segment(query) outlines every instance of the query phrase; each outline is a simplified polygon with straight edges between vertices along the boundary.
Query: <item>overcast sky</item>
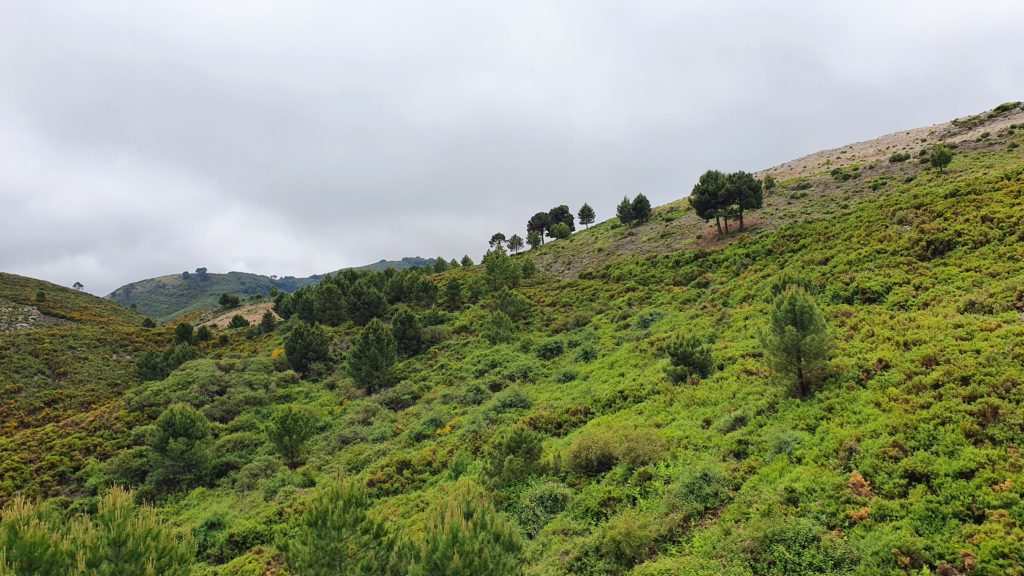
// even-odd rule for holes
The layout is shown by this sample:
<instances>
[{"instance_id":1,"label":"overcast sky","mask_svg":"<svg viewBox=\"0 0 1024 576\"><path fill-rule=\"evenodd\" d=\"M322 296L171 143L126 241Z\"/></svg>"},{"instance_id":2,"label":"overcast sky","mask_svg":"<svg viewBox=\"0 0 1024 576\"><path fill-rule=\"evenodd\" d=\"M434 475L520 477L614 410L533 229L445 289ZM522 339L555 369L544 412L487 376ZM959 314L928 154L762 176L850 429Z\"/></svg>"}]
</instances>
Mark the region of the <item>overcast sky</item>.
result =
<instances>
[{"instance_id":1,"label":"overcast sky","mask_svg":"<svg viewBox=\"0 0 1024 576\"><path fill-rule=\"evenodd\" d=\"M658 205L685 195L706 168L758 170L811 152L989 109L1003 101L1024 99L1024 1L1006 1L702 2L565 0L508 2L177 0L171 2L4 0L0 2L0 269L68 285L78 280L99 295L132 280L197 268L302 276L402 256L480 257L492 232L522 233L529 215L556 205L590 203L604 221L624 194L643 193Z\"/></svg>"}]
</instances>

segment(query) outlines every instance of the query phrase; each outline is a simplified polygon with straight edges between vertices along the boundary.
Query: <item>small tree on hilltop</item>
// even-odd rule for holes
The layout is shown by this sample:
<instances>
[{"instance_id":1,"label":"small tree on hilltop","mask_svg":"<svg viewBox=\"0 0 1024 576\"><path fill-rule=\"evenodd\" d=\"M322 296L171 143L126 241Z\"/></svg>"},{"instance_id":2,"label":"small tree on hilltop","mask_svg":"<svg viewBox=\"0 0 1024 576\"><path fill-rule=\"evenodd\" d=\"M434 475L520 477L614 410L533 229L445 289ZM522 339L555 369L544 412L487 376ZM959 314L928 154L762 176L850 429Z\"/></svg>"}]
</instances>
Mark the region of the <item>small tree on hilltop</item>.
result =
<instances>
[{"instance_id":1,"label":"small tree on hilltop","mask_svg":"<svg viewBox=\"0 0 1024 576\"><path fill-rule=\"evenodd\" d=\"M508 248L512 250L514 253L518 254L521 249L523 248L524 244L523 238L516 234L515 234L508 239Z\"/></svg>"},{"instance_id":2,"label":"small tree on hilltop","mask_svg":"<svg viewBox=\"0 0 1024 576\"><path fill-rule=\"evenodd\" d=\"M498 233L493 234L489 242L490 248L503 247L506 241L506 236L502 233L498 232Z\"/></svg>"},{"instance_id":3,"label":"small tree on hilltop","mask_svg":"<svg viewBox=\"0 0 1024 576\"><path fill-rule=\"evenodd\" d=\"M274 413L267 429L268 437L278 450L289 467L294 469L302 460L302 454L306 441L315 434L319 423L319 417L313 409L308 406L302 405L287 404L279 407Z\"/></svg>"},{"instance_id":4,"label":"small tree on hilltop","mask_svg":"<svg viewBox=\"0 0 1024 576\"><path fill-rule=\"evenodd\" d=\"M81 291L84 287L84 285L80 282L76 281L73 285L73 289Z\"/></svg>"},{"instance_id":5,"label":"small tree on hilltop","mask_svg":"<svg viewBox=\"0 0 1024 576\"><path fill-rule=\"evenodd\" d=\"M714 217L719 236L724 236L721 219L725 214L725 206L724 193L727 183L727 178L725 174L717 170L708 170L700 177L698 182L694 187L688 199L697 216L707 222Z\"/></svg>"},{"instance_id":6,"label":"small tree on hilltop","mask_svg":"<svg viewBox=\"0 0 1024 576\"><path fill-rule=\"evenodd\" d=\"M589 229L589 225L594 223L596 216L592 207L588 204L584 203L582 207L579 209L578 216L579 222Z\"/></svg>"},{"instance_id":7,"label":"small tree on hilltop","mask_svg":"<svg viewBox=\"0 0 1024 576\"><path fill-rule=\"evenodd\" d=\"M953 156L952 152L946 147L942 145L938 145L933 149L929 158L930 164L941 172L951 163Z\"/></svg>"},{"instance_id":8,"label":"small tree on hilltop","mask_svg":"<svg viewBox=\"0 0 1024 576\"><path fill-rule=\"evenodd\" d=\"M297 322L283 343L287 359L295 371L301 374L308 374L313 364L327 360L329 356L328 339L322 327L318 325L311 326L303 322Z\"/></svg>"},{"instance_id":9,"label":"small tree on hilltop","mask_svg":"<svg viewBox=\"0 0 1024 576\"><path fill-rule=\"evenodd\" d=\"M464 255L462 259L461 258L461 263L462 267L472 267L474 264L473 260L468 255Z\"/></svg>"},{"instance_id":10,"label":"small tree on hilltop","mask_svg":"<svg viewBox=\"0 0 1024 576\"><path fill-rule=\"evenodd\" d=\"M532 249L537 248L543 244L543 240L541 234L534 230L528 232L527 238L527 242Z\"/></svg>"},{"instance_id":11,"label":"small tree on hilltop","mask_svg":"<svg viewBox=\"0 0 1024 576\"><path fill-rule=\"evenodd\" d=\"M374 393L392 384L394 380L394 368L398 354L397 343L390 327L375 317L366 327L354 343L349 353L347 368L348 372L358 385L369 393Z\"/></svg>"},{"instance_id":12,"label":"small tree on hilltop","mask_svg":"<svg viewBox=\"0 0 1024 576\"><path fill-rule=\"evenodd\" d=\"M638 194L631 203L632 218L632 222L634 225L644 223L648 221L652 214L652 208L649 200L642 194Z\"/></svg>"},{"instance_id":13,"label":"small tree on hilltop","mask_svg":"<svg viewBox=\"0 0 1024 576\"><path fill-rule=\"evenodd\" d=\"M550 210L548 214L550 219L552 228L559 223L564 224L568 227L570 232L575 231L575 222L574 217L567 205L560 205Z\"/></svg>"},{"instance_id":14,"label":"small tree on hilltop","mask_svg":"<svg viewBox=\"0 0 1024 576\"><path fill-rule=\"evenodd\" d=\"M440 273L445 272L448 268L448 263L442 256L437 256L434 261L433 269L435 273Z\"/></svg>"},{"instance_id":15,"label":"small tree on hilltop","mask_svg":"<svg viewBox=\"0 0 1024 576\"><path fill-rule=\"evenodd\" d=\"M618 218L623 225L631 225L633 221L633 216L634 216L632 203L628 197L624 197L617 207L616 214Z\"/></svg>"},{"instance_id":16,"label":"small tree on hilltop","mask_svg":"<svg viewBox=\"0 0 1024 576\"><path fill-rule=\"evenodd\" d=\"M811 295L801 286L791 285L774 300L768 329L760 336L770 368L794 382L799 397L809 396L813 386L826 372L830 346L825 319Z\"/></svg>"},{"instance_id":17,"label":"small tree on hilltop","mask_svg":"<svg viewBox=\"0 0 1024 576\"><path fill-rule=\"evenodd\" d=\"M763 200L762 183L751 174L740 171L732 173L727 176L724 194L729 206L733 207L739 219L740 230L744 230L744 211L762 208Z\"/></svg>"},{"instance_id":18,"label":"small tree on hilltop","mask_svg":"<svg viewBox=\"0 0 1024 576\"><path fill-rule=\"evenodd\" d=\"M550 229L553 223L548 212L538 212L528 220L526 228L528 232L536 232L541 240L540 244L543 245L545 235Z\"/></svg>"}]
</instances>

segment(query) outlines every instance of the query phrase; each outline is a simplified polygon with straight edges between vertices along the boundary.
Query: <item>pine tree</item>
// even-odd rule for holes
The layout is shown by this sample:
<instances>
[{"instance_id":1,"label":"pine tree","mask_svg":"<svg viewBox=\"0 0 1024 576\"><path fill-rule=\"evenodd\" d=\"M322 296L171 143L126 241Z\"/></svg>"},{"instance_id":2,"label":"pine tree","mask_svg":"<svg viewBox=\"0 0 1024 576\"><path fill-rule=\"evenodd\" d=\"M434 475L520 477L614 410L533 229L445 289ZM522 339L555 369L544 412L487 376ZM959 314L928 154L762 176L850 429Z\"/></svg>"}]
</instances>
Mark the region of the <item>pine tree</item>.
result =
<instances>
[{"instance_id":1,"label":"pine tree","mask_svg":"<svg viewBox=\"0 0 1024 576\"><path fill-rule=\"evenodd\" d=\"M472 267L474 264L473 260L468 255L464 255L461 261L462 268L463 267Z\"/></svg>"},{"instance_id":2,"label":"pine tree","mask_svg":"<svg viewBox=\"0 0 1024 576\"><path fill-rule=\"evenodd\" d=\"M740 230L744 230L744 212L761 208L763 203L763 194L762 183L751 174L740 171L729 174L726 178L726 186L724 192L725 202L734 209L739 218Z\"/></svg>"},{"instance_id":3,"label":"pine tree","mask_svg":"<svg viewBox=\"0 0 1024 576\"><path fill-rule=\"evenodd\" d=\"M504 247L506 240L506 236L502 233L498 232L493 235L492 236L489 242L490 248Z\"/></svg>"},{"instance_id":4,"label":"pine tree","mask_svg":"<svg viewBox=\"0 0 1024 576\"><path fill-rule=\"evenodd\" d=\"M153 470L150 475L150 482L157 487L163 489L174 489L191 486L205 481L211 465L210 445L212 432L207 418L190 405L178 402L166 408L155 423L155 431L151 439L150 445L155 456Z\"/></svg>"},{"instance_id":5,"label":"pine tree","mask_svg":"<svg viewBox=\"0 0 1024 576\"><path fill-rule=\"evenodd\" d=\"M446 287L444 299L444 305L447 310L453 312L461 309L464 303L463 292L461 284L456 278L450 278Z\"/></svg>"},{"instance_id":6,"label":"pine tree","mask_svg":"<svg viewBox=\"0 0 1024 576\"><path fill-rule=\"evenodd\" d=\"M540 233L534 230L535 231L529 231L527 237L527 242L532 249L534 249L542 245L543 241L542 237Z\"/></svg>"},{"instance_id":7,"label":"pine tree","mask_svg":"<svg viewBox=\"0 0 1024 576\"><path fill-rule=\"evenodd\" d=\"M409 576L518 576L523 574L523 543L518 533L506 518L496 511L486 495L477 484L468 478L462 478L455 485L450 496L434 509L430 518L425 537L418 554L419 558L410 566Z\"/></svg>"},{"instance_id":8,"label":"pine tree","mask_svg":"<svg viewBox=\"0 0 1024 576\"><path fill-rule=\"evenodd\" d=\"M420 353L423 348L423 331L422 326L415 314L407 305L401 304L396 307L392 322L392 329L396 342L398 351L402 356L410 357Z\"/></svg>"},{"instance_id":9,"label":"pine tree","mask_svg":"<svg viewBox=\"0 0 1024 576\"><path fill-rule=\"evenodd\" d=\"M706 343L694 336L678 336L668 347L667 352L670 358L670 365L665 371L673 383L685 382L692 377L705 378L710 374L713 367L710 348Z\"/></svg>"},{"instance_id":10,"label":"pine tree","mask_svg":"<svg viewBox=\"0 0 1024 576\"><path fill-rule=\"evenodd\" d=\"M308 374L313 364L327 360L329 356L328 340L323 328L318 325L311 326L303 322L296 323L284 341L284 348L287 358L293 369L301 374Z\"/></svg>"},{"instance_id":11,"label":"pine tree","mask_svg":"<svg viewBox=\"0 0 1024 576\"><path fill-rule=\"evenodd\" d=\"M526 228L528 233L533 232L537 233L540 240L540 244L543 245L544 241L544 237L554 223L551 218L548 212L538 212L529 219Z\"/></svg>"},{"instance_id":12,"label":"pine tree","mask_svg":"<svg viewBox=\"0 0 1024 576\"><path fill-rule=\"evenodd\" d=\"M515 335L515 324L508 315L500 311L493 311L486 319L482 330L482 334L485 339L492 344L506 343L512 341Z\"/></svg>"},{"instance_id":13,"label":"pine tree","mask_svg":"<svg viewBox=\"0 0 1024 576\"><path fill-rule=\"evenodd\" d=\"M632 203L628 197L624 197L617 207L616 214L622 225L632 225L634 215Z\"/></svg>"},{"instance_id":14,"label":"pine tree","mask_svg":"<svg viewBox=\"0 0 1024 576\"><path fill-rule=\"evenodd\" d=\"M397 360L397 344L391 328L378 319L373 319L366 327L356 340L349 352L347 370L358 385L369 393L374 393L393 383L394 379L394 366Z\"/></svg>"},{"instance_id":15,"label":"pine tree","mask_svg":"<svg viewBox=\"0 0 1024 576\"><path fill-rule=\"evenodd\" d=\"M448 263L443 257L439 256L435 258L433 268L435 273L441 273L445 272L448 268Z\"/></svg>"},{"instance_id":16,"label":"pine tree","mask_svg":"<svg viewBox=\"0 0 1024 576\"><path fill-rule=\"evenodd\" d=\"M768 329L760 335L769 365L777 373L795 381L797 395L801 397L809 396L813 386L826 372L830 346L825 319L812 297L802 286L791 285L775 299Z\"/></svg>"},{"instance_id":17,"label":"pine tree","mask_svg":"<svg viewBox=\"0 0 1024 576\"><path fill-rule=\"evenodd\" d=\"M396 557L397 541L383 523L370 517L367 513L371 503L364 490L354 481L338 479L319 493L291 531L278 539L277 544L291 573L297 576L397 576L404 573Z\"/></svg>"},{"instance_id":18,"label":"pine tree","mask_svg":"<svg viewBox=\"0 0 1024 576\"><path fill-rule=\"evenodd\" d=\"M483 260L486 272L486 278L491 290L499 290L504 287L508 287L513 288L518 286L521 276L519 268L515 262L500 248L493 249L495 250L488 251Z\"/></svg>"},{"instance_id":19,"label":"pine tree","mask_svg":"<svg viewBox=\"0 0 1024 576\"><path fill-rule=\"evenodd\" d=\"M949 149L942 145L939 145L932 149L929 159L930 164L941 172L943 172L946 166L951 163L953 156Z\"/></svg>"},{"instance_id":20,"label":"pine tree","mask_svg":"<svg viewBox=\"0 0 1024 576\"><path fill-rule=\"evenodd\" d=\"M176 342L187 343L192 343L193 339L193 326L187 322L180 322L175 328L175 332Z\"/></svg>"},{"instance_id":21,"label":"pine tree","mask_svg":"<svg viewBox=\"0 0 1024 576\"><path fill-rule=\"evenodd\" d=\"M727 178L725 174L717 170L708 170L700 177L698 182L694 187L689 197L689 203L697 215L706 222L714 218L720 236L724 235L721 219L724 215L725 201L723 197L727 182Z\"/></svg>"},{"instance_id":22,"label":"pine tree","mask_svg":"<svg viewBox=\"0 0 1024 576\"><path fill-rule=\"evenodd\" d=\"M507 244L509 249L510 249L517 254L524 247L524 243L523 238L516 234L515 234L509 238Z\"/></svg>"},{"instance_id":23,"label":"pine tree","mask_svg":"<svg viewBox=\"0 0 1024 576\"><path fill-rule=\"evenodd\" d=\"M260 323L260 329L262 333L267 334L274 331L276 327L276 321L272 312L267 309L262 316Z\"/></svg>"},{"instance_id":24,"label":"pine tree","mask_svg":"<svg viewBox=\"0 0 1024 576\"><path fill-rule=\"evenodd\" d=\"M99 499L95 516L81 515L68 520L44 506L35 505L16 497L0 514L0 575L71 576L111 576L146 575L188 576L192 571L193 543L187 532L178 532L160 519L152 508L135 504L131 492L115 487Z\"/></svg>"},{"instance_id":25,"label":"pine tree","mask_svg":"<svg viewBox=\"0 0 1024 576\"><path fill-rule=\"evenodd\" d=\"M374 282L371 276L364 276L352 284L348 297L349 317L358 324L365 325L372 319L386 316L387 308L387 300Z\"/></svg>"},{"instance_id":26,"label":"pine tree","mask_svg":"<svg viewBox=\"0 0 1024 576\"><path fill-rule=\"evenodd\" d=\"M549 229L550 229L559 224L563 224L568 228L570 233L575 231L575 222L574 217L567 205L561 205L551 209L548 213L550 224Z\"/></svg>"},{"instance_id":27,"label":"pine tree","mask_svg":"<svg viewBox=\"0 0 1024 576\"><path fill-rule=\"evenodd\" d=\"M589 225L594 223L596 216L594 211L592 207L588 204L584 203L582 207L579 209L578 216L580 223L584 225L589 229Z\"/></svg>"},{"instance_id":28,"label":"pine tree","mask_svg":"<svg viewBox=\"0 0 1024 576\"><path fill-rule=\"evenodd\" d=\"M650 218L652 213L652 208L649 200L642 194L638 194L631 203L632 219L633 225L647 222Z\"/></svg>"},{"instance_id":29,"label":"pine tree","mask_svg":"<svg viewBox=\"0 0 1024 576\"><path fill-rule=\"evenodd\" d=\"M246 318L241 315L237 314L231 318L228 327L231 329L235 329L248 327L250 323Z\"/></svg>"},{"instance_id":30,"label":"pine tree","mask_svg":"<svg viewBox=\"0 0 1024 576\"><path fill-rule=\"evenodd\" d=\"M289 467L293 468L302 462L302 454L306 441L315 434L319 423L319 417L312 408L302 405L287 404L277 408L272 417L267 430L268 437L278 450Z\"/></svg>"}]
</instances>

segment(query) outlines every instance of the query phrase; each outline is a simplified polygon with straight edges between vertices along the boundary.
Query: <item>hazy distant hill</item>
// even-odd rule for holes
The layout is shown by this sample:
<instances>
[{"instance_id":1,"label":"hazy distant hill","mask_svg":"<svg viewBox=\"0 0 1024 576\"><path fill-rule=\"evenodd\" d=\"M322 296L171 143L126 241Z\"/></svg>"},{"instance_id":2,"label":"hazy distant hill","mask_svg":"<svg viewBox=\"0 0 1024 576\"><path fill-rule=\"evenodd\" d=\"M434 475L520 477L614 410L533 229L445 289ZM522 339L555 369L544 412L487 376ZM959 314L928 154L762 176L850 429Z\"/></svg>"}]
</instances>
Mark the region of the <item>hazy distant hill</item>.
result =
<instances>
[{"instance_id":1,"label":"hazy distant hill","mask_svg":"<svg viewBox=\"0 0 1024 576\"><path fill-rule=\"evenodd\" d=\"M273 287L289 293L302 286L315 283L323 276L318 274L307 277L274 277L244 272L210 273L184 272L180 274L161 276L131 283L116 289L106 297L126 307L134 306L140 312L165 322L186 313L217 308L218 300L223 293L235 294L244 299L251 296L269 294ZM395 261L384 260L356 268L369 270L406 269L415 266L433 265L434 258L406 257Z\"/></svg>"}]
</instances>

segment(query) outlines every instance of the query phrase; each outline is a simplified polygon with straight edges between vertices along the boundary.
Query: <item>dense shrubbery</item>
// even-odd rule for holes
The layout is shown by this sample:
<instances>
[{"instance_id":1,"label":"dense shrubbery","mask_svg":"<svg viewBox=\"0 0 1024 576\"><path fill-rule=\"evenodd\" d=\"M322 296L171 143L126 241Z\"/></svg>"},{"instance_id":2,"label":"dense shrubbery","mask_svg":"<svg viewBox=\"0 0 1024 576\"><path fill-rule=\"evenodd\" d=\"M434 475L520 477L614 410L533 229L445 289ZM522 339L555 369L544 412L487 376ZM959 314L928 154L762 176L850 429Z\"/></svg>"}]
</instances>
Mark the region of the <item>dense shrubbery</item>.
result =
<instances>
[{"instance_id":1,"label":"dense shrubbery","mask_svg":"<svg viewBox=\"0 0 1024 576\"><path fill-rule=\"evenodd\" d=\"M86 333L87 323L1 336L1 494L73 495L46 505L61 520L87 509L112 483L129 484L194 537L196 571L204 576L363 571L390 573L397 557L404 574L521 573L539 576L710 574L1005 574L1022 569L1020 436L1024 293L1019 218L1022 183L1018 156L992 146L980 152L964 147L946 175L928 169L905 183L906 166L882 164L863 173L888 177L884 194L858 193L838 216L781 225L720 248L619 260L570 282L526 274L523 256L492 256L492 265L410 273L407 286L396 274L354 274L327 284L364 281L356 295L382 316L361 327L348 306L353 287L339 285L289 301L291 318L280 327L214 344L176 345L188 362L163 366L152 380L137 384L131 374L148 347L158 368L174 338L170 330L140 328L141 316ZM395 339L388 383L362 388L360 371L315 360L306 364L306 379L293 370L288 341L300 329L321 335L325 357L356 357L355 351L390 329ZM778 183L783 191L802 185L865 190L869 184L822 174ZM551 272L547 251L572 249L619 226L612 222L535 256ZM421 280L443 287L440 302L413 297ZM806 354L821 337L826 317L831 355ZM815 191L796 207L834 200ZM44 307L67 297L48 288ZM508 264L519 267L519 286L511 287ZM668 372L692 384L672 387L665 376ZM347 568L322 564L343 557ZM23 297L34 303L35 285Z\"/></svg>"}]
</instances>

